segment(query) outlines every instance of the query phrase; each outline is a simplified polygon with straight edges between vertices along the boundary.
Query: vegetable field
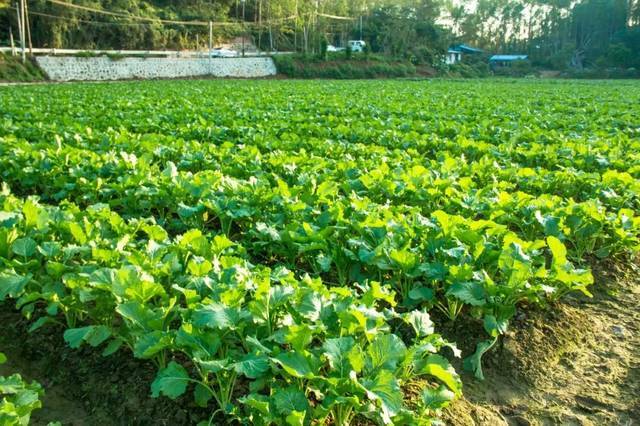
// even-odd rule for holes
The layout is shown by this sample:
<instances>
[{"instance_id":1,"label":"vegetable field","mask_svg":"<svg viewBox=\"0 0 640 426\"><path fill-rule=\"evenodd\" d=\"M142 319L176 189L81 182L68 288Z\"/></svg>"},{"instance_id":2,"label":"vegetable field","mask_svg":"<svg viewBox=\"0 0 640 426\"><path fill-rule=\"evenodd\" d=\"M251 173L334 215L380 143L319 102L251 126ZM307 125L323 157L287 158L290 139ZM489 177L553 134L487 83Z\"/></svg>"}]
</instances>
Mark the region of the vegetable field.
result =
<instances>
[{"instance_id":1,"label":"vegetable field","mask_svg":"<svg viewBox=\"0 0 640 426\"><path fill-rule=\"evenodd\" d=\"M0 93L0 205L0 299L30 319L32 333L46 326L60 330L70 348L90 347L107 357L119 353L149 361L158 371L148 397L187 398L208 413L202 424L236 423L263 425L430 424L442 408L464 393L463 381L483 379L483 354L493 350L521 308L554 304L570 293L589 294L594 282L590 267L601 262L630 263L640 247L640 87L636 83L499 81L371 81L367 82L229 81L146 82L1 88ZM480 330L467 354L440 333L445 323ZM0 404L0 422L10 408Z\"/></svg>"}]
</instances>

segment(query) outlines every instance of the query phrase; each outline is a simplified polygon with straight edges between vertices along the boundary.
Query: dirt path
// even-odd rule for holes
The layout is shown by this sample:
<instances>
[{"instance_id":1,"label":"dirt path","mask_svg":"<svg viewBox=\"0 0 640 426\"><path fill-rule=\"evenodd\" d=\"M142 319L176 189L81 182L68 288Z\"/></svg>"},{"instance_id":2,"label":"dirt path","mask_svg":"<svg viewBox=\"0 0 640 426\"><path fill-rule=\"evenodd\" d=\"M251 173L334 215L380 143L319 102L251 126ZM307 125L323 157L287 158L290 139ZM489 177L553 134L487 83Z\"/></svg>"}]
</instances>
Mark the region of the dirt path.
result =
<instances>
[{"instance_id":1,"label":"dirt path","mask_svg":"<svg viewBox=\"0 0 640 426\"><path fill-rule=\"evenodd\" d=\"M611 266L605 270L595 271L596 282L594 298L571 297L545 311L532 311L521 314L504 341L504 345L488 357L485 382L478 382L466 376L465 397L445 412L445 423L455 425L640 425L640 272L636 267L623 270Z\"/></svg>"}]
</instances>

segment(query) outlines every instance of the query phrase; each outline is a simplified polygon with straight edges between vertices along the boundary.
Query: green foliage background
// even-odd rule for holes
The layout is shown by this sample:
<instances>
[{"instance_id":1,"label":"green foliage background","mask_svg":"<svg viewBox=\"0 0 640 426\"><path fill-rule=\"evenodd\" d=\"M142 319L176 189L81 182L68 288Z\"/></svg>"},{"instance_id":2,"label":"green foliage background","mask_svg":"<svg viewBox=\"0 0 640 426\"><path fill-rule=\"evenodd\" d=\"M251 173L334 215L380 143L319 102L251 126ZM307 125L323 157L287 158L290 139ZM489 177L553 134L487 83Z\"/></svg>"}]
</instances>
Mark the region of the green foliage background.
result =
<instances>
[{"instance_id":1,"label":"green foliage background","mask_svg":"<svg viewBox=\"0 0 640 426\"><path fill-rule=\"evenodd\" d=\"M44 0L29 0L33 45L40 47L143 49L183 49L206 48L208 41L208 27L165 23L159 20L214 21L214 43L218 44L244 34L263 50L298 51L317 55L327 43L343 47L347 40L362 38L368 42L372 52L408 59L415 63L436 63L449 45L462 42L482 48L488 52L528 54L534 65L548 69L619 68L640 68L640 0L628 0L481 0L475 3L446 0L328 0L320 2L309 0L157 0L74 0L74 4L152 19L148 22L127 18L101 15L93 12L63 7ZM7 45L11 26L17 39L16 11L9 7L10 1L0 2L0 40ZM328 15L353 18L349 20L332 18Z\"/></svg>"}]
</instances>

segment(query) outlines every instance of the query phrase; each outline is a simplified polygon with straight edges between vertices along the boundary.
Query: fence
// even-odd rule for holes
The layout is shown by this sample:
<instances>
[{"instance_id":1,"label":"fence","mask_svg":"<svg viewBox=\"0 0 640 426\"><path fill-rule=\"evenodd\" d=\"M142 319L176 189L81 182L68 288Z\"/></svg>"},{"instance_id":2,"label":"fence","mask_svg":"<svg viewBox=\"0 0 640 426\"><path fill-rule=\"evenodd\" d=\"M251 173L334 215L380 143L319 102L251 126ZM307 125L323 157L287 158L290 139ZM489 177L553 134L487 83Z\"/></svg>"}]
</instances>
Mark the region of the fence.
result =
<instances>
[{"instance_id":1,"label":"fence","mask_svg":"<svg viewBox=\"0 0 640 426\"><path fill-rule=\"evenodd\" d=\"M36 55L49 55L54 56L58 55L65 56L76 56L89 53L96 56L103 55L142 56L177 57L198 58L217 57L215 50L208 51L166 50L90 50L68 49L44 48L33 48L31 49L25 49ZM245 57L259 57L283 54L291 54L294 52L266 52L259 51L255 52L245 52ZM21 49L15 49L11 47L0 47L0 52L13 53ZM231 53L225 52L224 56L231 57L238 57L242 56L239 52Z\"/></svg>"}]
</instances>

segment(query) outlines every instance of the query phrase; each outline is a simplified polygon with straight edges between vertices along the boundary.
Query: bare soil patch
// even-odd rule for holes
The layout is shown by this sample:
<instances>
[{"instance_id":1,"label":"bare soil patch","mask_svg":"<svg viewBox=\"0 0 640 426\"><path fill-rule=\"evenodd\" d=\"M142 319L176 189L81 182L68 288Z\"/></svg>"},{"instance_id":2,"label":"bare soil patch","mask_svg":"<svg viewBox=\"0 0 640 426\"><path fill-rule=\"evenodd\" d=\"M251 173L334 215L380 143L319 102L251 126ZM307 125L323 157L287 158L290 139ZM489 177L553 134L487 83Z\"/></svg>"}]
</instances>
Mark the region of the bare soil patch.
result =
<instances>
[{"instance_id":1,"label":"bare soil patch","mask_svg":"<svg viewBox=\"0 0 640 426\"><path fill-rule=\"evenodd\" d=\"M635 265L625 266L599 265L594 270L595 281L593 298L573 296L543 310L532 310L521 312L511 330L497 349L487 357L484 383L465 376L465 398L457 402L444 413L444 423L452 425L632 425L640 423L640 273Z\"/></svg>"}]
</instances>

